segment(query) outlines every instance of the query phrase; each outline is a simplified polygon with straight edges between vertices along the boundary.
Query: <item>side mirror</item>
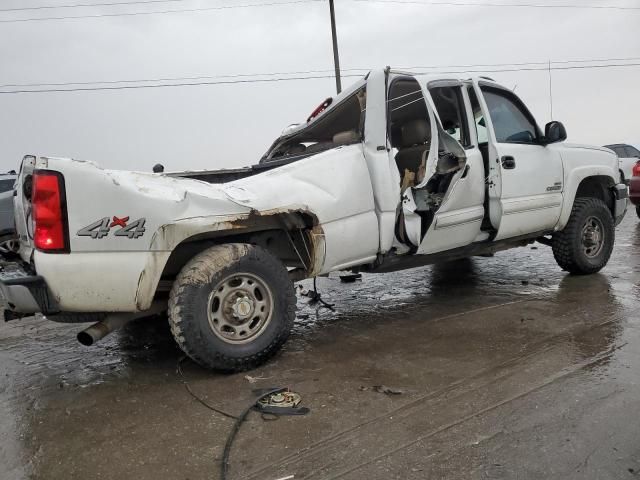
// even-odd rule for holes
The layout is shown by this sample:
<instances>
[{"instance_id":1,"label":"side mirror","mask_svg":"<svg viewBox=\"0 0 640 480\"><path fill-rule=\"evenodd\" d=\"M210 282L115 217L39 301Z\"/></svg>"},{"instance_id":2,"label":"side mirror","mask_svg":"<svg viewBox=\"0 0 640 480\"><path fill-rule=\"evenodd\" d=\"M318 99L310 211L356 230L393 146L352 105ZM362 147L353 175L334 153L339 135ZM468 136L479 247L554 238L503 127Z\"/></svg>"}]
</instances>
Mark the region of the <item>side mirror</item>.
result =
<instances>
[{"instance_id":1,"label":"side mirror","mask_svg":"<svg viewBox=\"0 0 640 480\"><path fill-rule=\"evenodd\" d=\"M545 127L545 136L544 143L548 144L560 142L566 140L567 136L566 130L564 126L561 122L557 121L550 121Z\"/></svg>"}]
</instances>

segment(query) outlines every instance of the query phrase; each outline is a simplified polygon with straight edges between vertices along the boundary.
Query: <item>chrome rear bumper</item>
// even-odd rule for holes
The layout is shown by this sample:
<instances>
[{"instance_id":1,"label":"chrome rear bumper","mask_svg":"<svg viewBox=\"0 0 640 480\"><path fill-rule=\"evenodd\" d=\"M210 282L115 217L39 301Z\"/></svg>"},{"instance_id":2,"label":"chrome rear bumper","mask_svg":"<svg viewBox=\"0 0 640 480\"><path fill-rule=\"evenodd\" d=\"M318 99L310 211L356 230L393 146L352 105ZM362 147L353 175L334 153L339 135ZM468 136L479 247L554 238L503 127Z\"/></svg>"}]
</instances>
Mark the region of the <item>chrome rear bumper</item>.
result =
<instances>
[{"instance_id":1,"label":"chrome rear bumper","mask_svg":"<svg viewBox=\"0 0 640 480\"><path fill-rule=\"evenodd\" d=\"M58 311L57 303L52 299L44 279L37 275L32 274L19 262L13 262L0 259L0 299L5 304L5 308L12 312L21 314L44 313L54 313Z\"/></svg>"}]
</instances>

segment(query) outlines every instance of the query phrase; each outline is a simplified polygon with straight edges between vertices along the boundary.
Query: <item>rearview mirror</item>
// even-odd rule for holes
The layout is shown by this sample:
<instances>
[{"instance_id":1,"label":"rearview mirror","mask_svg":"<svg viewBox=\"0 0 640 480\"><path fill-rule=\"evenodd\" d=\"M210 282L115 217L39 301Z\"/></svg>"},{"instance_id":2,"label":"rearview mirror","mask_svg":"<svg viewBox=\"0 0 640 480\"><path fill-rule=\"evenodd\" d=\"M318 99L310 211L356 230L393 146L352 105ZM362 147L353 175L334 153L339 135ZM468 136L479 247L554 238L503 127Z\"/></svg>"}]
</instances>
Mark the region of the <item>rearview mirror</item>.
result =
<instances>
[{"instance_id":1,"label":"rearview mirror","mask_svg":"<svg viewBox=\"0 0 640 480\"><path fill-rule=\"evenodd\" d=\"M566 140L567 136L566 130L564 126L561 122L557 121L551 121L546 125L545 130L545 134L544 143L548 144L560 142Z\"/></svg>"}]
</instances>

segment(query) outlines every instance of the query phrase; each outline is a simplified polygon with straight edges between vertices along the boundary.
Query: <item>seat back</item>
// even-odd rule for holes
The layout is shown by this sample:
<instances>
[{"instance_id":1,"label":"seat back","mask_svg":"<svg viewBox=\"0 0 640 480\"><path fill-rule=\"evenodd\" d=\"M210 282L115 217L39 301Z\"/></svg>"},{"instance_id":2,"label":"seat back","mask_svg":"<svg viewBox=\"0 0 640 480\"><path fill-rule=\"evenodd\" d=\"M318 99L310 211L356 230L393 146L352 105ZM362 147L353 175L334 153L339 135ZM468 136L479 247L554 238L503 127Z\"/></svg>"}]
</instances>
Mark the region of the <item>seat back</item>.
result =
<instances>
[{"instance_id":1,"label":"seat back","mask_svg":"<svg viewBox=\"0 0 640 480\"><path fill-rule=\"evenodd\" d=\"M403 189L412 184L417 184L422 180L421 175L421 170L422 164L430 147L431 132L429 124L426 120L418 119L407 123L401 127L401 130L399 150L395 157L397 166L402 179ZM413 177L410 181L407 177Z\"/></svg>"}]
</instances>

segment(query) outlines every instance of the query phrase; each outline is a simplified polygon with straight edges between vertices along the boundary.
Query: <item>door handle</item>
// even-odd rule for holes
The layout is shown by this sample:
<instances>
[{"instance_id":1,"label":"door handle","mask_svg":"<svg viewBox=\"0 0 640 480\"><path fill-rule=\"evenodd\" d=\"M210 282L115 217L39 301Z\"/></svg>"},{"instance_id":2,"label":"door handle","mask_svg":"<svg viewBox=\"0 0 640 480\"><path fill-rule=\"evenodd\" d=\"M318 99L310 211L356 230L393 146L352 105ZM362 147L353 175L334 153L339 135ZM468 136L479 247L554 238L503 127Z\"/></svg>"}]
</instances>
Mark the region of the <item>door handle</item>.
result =
<instances>
[{"instance_id":1,"label":"door handle","mask_svg":"<svg viewBox=\"0 0 640 480\"><path fill-rule=\"evenodd\" d=\"M511 156L503 156L501 159L502 167L505 169L514 169L516 166L515 158Z\"/></svg>"}]
</instances>

